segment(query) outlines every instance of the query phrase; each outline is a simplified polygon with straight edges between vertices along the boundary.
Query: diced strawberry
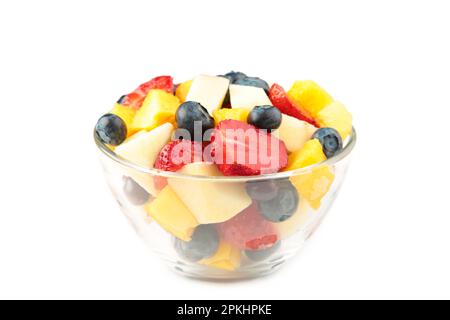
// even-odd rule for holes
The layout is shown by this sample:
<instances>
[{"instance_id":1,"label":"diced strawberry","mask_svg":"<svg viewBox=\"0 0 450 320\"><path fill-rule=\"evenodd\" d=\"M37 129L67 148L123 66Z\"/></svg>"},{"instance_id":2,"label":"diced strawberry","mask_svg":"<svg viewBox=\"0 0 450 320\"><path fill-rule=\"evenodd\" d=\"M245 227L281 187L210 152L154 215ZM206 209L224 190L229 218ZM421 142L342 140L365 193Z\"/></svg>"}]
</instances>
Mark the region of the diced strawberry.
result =
<instances>
[{"instance_id":1,"label":"diced strawberry","mask_svg":"<svg viewBox=\"0 0 450 320\"><path fill-rule=\"evenodd\" d=\"M169 93L173 93L174 86L173 82L173 78L169 76L159 76L141 85L135 90L121 99L121 104L130 107L134 109L138 109L141 107L144 100L150 90L155 89L160 89L165 91Z\"/></svg>"},{"instance_id":2,"label":"diced strawberry","mask_svg":"<svg viewBox=\"0 0 450 320\"><path fill-rule=\"evenodd\" d=\"M157 159L154 165L154 168L159 169L165 171L175 172L181 169L184 165L198 161L202 161L202 144L196 142L185 140L177 140L171 142L164 146L161 150ZM167 184L166 178L162 177L156 176L154 180L156 188L161 191Z\"/></svg>"},{"instance_id":3,"label":"diced strawberry","mask_svg":"<svg viewBox=\"0 0 450 320\"><path fill-rule=\"evenodd\" d=\"M278 236L272 224L262 218L259 212L256 204L253 204L238 215L227 221L216 226L222 239L227 242L240 249L247 250L262 250L270 247L278 241Z\"/></svg>"},{"instance_id":4,"label":"diced strawberry","mask_svg":"<svg viewBox=\"0 0 450 320\"><path fill-rule=\"evenodd\" d=\"M287 166L288 160L288 155L286 147L283 142L264 130L260 130L253 126L237 120L224 120L218 124L211 136L211 141L214 157L214 161L218 166L219 170L226 176L246 176L275 173Z\"/></svg>"},{"instance_id":5,"label":"diced strawberry","mask_svg":"<svg viewBox=\"0 0 450 320\"><path fill-rule=\"evenodd\" d=\"M284 89L278 84L274 83L269 91L269 98L274 106L278 108L281 112L285 114L296 118L300 120L305 121L317 127L318 126L314 119L302 113L302 111L293 105L290 101Z\"/></svg>"}]
</instances>

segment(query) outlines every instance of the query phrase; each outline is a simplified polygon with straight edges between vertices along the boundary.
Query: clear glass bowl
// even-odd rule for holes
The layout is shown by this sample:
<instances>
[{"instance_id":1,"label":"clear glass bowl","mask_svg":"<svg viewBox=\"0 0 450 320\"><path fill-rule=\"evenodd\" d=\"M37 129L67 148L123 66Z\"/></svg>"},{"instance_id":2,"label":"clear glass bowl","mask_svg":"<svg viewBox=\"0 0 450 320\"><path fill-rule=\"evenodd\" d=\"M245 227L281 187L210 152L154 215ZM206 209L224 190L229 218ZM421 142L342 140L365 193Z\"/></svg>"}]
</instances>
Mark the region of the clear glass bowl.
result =
<instances>
[{"instance_id":1,"label":"clear glass bowl","mask_svg":"<svg viewBox=\"0 0 450 320\"><path fill-rule=\"evenodd\" d=\"M263 276L278 270L288 259L295 255L318 227L333 203L344 180L349 163L351 153L356 143L356 133L353 129L351 136L346 140L344 148L339 154L319 164L293 171L250 177L234 177L191 175L162 171L140 167L118 156L94 135L95 142L98 148L101 161L108 184L115 198L131 224L150 249L164 260L172 270L189 277L205 279L242 279ZM221 221L234 212L248 206L250 200L246 190L249 184L257 188L271 182L282 183L289 180L299 194L299 205L294 214L287 220L279 223L266 222L265 229L276 235L278 242L272 249L256 252L246 250L242 245L241 233L250 234L262 226L250 221L238 231L229 228L225 230ZM186 207L200 212L218 223L207 226L219 230L220 245L217 251L212 257L198 261L194 261L181 256L176 248L183 241L176 238L188 240L197 223L193 223L191 219L187 219L183 213ZM152 194L144 204L138 193L130 196L130 181L138 183L154 193L155 180L170 185L172 193ZM149 214L151 205L157 199L166 197L169 201L160 201L156 219ZM216 201L215 196L220 197L220 201Z\"/></svg>"}]
</instances>

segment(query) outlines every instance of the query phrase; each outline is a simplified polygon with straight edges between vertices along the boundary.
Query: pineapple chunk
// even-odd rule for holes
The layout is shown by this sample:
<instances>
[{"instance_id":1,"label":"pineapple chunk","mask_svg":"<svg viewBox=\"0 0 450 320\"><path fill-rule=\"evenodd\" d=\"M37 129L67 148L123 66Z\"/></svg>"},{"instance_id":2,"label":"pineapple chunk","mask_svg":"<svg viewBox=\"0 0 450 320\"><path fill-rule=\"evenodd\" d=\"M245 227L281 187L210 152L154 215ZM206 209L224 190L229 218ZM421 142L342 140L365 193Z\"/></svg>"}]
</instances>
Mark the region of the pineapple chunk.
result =
<instances>
[{"instance_id":1,"label":"pineapple chunk","mask_svg":"<svg viewBox=\"0 0 450 320\"><path fill-rule=\"evenodd\" d=\"M309 80L303 81L296 81L287 93L288 97L293 104L303 112L316 119L317 114L326 106L333 102L333 98L323 89L319 85L313 81Z\"/></svg>"},{"instance_id":2,"label":"pineapple chunk","mask_svg":"<svg viewBox=\"0 0 450 320\"><path fill-rule=\"evenodd\" d=\"M131 130L131 127L136 111L135 109L116 103L114 107L114 108L109 112L118 116L125 122L127 129L127 137L129 137L135 133Z\"/></svg>"},{"instance_id":3,"label":"pineapple chunk","mask_svg":"<svg viewBox=\"0 0 450 320\"><path fill-rule=\"evenodd\" d=\"M323 151L322 145L320 143L318 139L312 139L305 143L303 147L299 150L293 153L289 156L288 167L283 171L288 171L297 169L309 166L326 160L327 159Z\"/></svg>"},{"instance_id":4,"label":"pineapple chunk","mask_svg":"<svg viewBox=\"0 0 450 320\"><path fill-rule=\"evenodd\" d=\"M141 108L137 111L131 126L131 130L135 132L142 130L151 130L165 123L175 123L175 114L180 104L179 99L173 95L162 90L154 89L149 92L143 103Z\"/></svg>"},{"instance_id":5,"label":"pineapple chunk","mask_svg":"<svg viewBox=\"0 0 450 320\"><path fill-rule=\"evenodd\" d=\"M240 85L230 85L230 97L232 108L241 108L252 109L256 106L268 105L272 105L272 103L263 89L256 87Z\"/></svg>"},{"instance_id":6,"label":"pineapple chunk","mask_svg":"<svg viewBox=\"0 0 450 320\"><path fill-rule=\"evenodd\" d=\"M159 194L157 198L145 206L145 208L149 216L155 220L159 225L174 236L184 241L191 241L194 230L199 224L195 218L189 210L168 185Z\"/></svg>"},{"instance_id":7,"label":"pineapple chunk","mask_svg":"<svg viewBox=\"0 0 450 320\"><path fill-rule=\"evenodd\" d=\"M179 84L179 85L176 90L176 95L180 101L182 103L186 101L186 98L190 90L193 80L189 80Z\"/></svg>"},{"instance_id":8,"label":"pineapple chunk","mask_svg":"<svg viewBox=\"0 0 450 320\"><path fill-rule=\"evenodd\" d=\"M344 140L349 136L352 130L352 115L348 112L346 108L342 103L338 102L334 102L327 106L319 112L316 119L318 123L321 127L330 127L336 129Z\"/></svg>"},{"instance_id":9,"label":"pineapple chunk","mask_svg":"<svg viewBox=\"0 0 450 320\"><path fill-rule=\"evenodd\" d=\"M207 266L216 268L228 271L233 271L240 267L241 261L241 255L240 250L223 241L220 244L219 248L215 255L209 258L201 260L199 263Z\"/></svg>"},{"instance_id":10,"label":"pineapple chunk","mask_svg":"<svg viewBox=\"0 0 450 320\"><path fill-rule=\"evenodd\" d=\"M213 117L216 125L222 121L225 120L236 120L244 122L247 122L247 118L250 111L249 109L243 108L235 108L231 109L225 108L223 109L219 109L214 111L213 113Z\"/></svg>"},{"instance_id":11,"label":"pineapple chunk","mask_svg":"<svg viewBox=\"0 0 450 320\"><path fill-rule=\"evenodd\" d=\"M229 87L229 80L222 77L201 75L196 77L193 81L188 94L185 101L194 101L199 103L208 110L209 114L212 114L214 110L221 108L223 102Z\"/></svg>"}]
</instances>

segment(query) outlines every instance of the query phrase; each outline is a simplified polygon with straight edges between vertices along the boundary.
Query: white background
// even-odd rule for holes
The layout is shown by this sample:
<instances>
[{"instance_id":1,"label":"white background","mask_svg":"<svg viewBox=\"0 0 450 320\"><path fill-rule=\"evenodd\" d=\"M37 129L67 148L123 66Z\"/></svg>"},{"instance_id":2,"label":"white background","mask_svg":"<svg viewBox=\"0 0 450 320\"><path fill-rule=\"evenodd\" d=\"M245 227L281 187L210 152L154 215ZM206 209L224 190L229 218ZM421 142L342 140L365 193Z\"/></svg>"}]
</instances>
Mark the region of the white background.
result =
<instances>
[{"instance_id":1,"label":"white background","mask_svg":"<svg viewBox=\"0 0 450 320\"><path fill-rule=\"evenodd\" d=\"M303 298L450 298L450 223L449 192L450 24L448 1L175 1L15 1L0 1L0 298L142 298L146 299L197 298L297 299ZM232 69L289 85L293 79L315 79L353 112L359 139L347 180L337 201L324 223L300 255L277 274L263 279L244 282L214 283L189 280L173 274L145 248L120 212L103 179L91 134L97 118L109 109L119 96L152 77L161 74L172 74L179 82L199 73L218 74Z\"/></svg>"}]
</instances>

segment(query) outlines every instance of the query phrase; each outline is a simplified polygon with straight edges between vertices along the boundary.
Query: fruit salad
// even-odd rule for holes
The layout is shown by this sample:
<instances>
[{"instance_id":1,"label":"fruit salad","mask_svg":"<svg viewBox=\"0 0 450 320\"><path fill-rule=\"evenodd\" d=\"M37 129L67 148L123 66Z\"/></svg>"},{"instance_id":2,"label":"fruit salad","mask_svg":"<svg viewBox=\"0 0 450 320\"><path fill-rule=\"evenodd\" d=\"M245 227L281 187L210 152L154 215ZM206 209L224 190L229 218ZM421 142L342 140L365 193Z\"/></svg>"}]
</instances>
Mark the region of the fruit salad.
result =
<instances>
[{"instance_id":1,"label":"fruit salad","mask_svg":"<svg viewBox=\"0 0 450 320\"><path fill-rule=\"evenodd\" d=\"M183 266L198 266L199 270L219 270L220 274L237 272L279 260L294 246L292 238L301 233L303 241L316 225L329 205L342 179L342 173L337 164L326 160L340 157L352 139L352 117L345 107L314 81L306 80L295 81L287 91L278 83L269 83L263 79L232 71L223 75L199 75L176 84L171 76L159 76L139 86L132 92L122 96L110 111L99 119L95 128L95 136L102 146L107 147L110 158L122 160L114 171L120 178L111 178L120 204L130 212L141 212L129 219L144 221L138 228L141 233L152 233L152 242L162 242L169 237L174 263ZM148 231L144 225L152 226Z\"/></svg>"}]
</instances>

